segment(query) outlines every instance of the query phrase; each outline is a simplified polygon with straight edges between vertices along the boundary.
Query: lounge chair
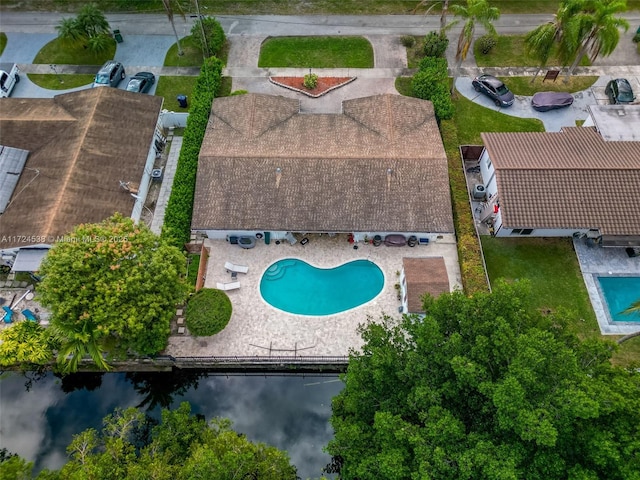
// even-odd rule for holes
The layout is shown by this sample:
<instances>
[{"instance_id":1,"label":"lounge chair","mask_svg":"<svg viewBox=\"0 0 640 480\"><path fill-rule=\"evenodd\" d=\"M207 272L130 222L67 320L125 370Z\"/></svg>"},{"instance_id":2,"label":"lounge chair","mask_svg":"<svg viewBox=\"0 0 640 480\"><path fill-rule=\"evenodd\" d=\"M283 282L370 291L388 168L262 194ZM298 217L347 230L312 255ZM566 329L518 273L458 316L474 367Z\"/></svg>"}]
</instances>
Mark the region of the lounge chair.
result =
<instances>
[{"instance_id":1,"label":"lounge chair","mask_svg":"<svg viewBox=\"0 0 640 480\"><path fill-rule=\"evenodd\" d=\"M241 288L240 287L240 282L230 282L226 283L217 283L217 287L216 288L220 290L227 291L237 289Z\"/></svg>"},{"instance_id":2,"label":"lounge chair","mask_svg":"<svg viewBox=\"0 0 640 480\"><path fill-rule=\"evenodd\" d=\"M225 262L225 266L224 264L225 269L229 272L244 273L246 274L248 271L248 266L238 265L234 264L230 262Z\"/></svg>"},{"instance_id":3,"label":"lounge chair","mask_svg":"<svg viewBox=\"0 0 640 480\"><path fill-rule=\"evenodd\" d=\"M10 307L4 306L3 305L2 309L4 313L0 318L0 320L2 320L7 324L12 323L13 311Z\"/></svg>"},{"instance_id":4,"label":"lounge chair","mask_svg":"<svg viewBox=\"0 0 640 480\"><path fill-rule=\"evenodd\" d=\"M38 320L36 316L32 311L28 309L24 309L21 313L28 321L38 322Z\"/></svg>"}]
</instances>

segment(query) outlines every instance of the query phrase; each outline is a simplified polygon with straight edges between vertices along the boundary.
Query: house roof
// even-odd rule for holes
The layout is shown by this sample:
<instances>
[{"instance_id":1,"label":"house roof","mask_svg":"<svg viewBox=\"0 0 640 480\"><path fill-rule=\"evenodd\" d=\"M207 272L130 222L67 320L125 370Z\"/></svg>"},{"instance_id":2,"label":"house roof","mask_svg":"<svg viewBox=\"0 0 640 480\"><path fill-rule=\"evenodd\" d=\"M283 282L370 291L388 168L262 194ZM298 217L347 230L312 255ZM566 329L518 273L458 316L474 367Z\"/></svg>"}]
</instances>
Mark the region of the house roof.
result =
<instances>
[{"instance_id":1,"label":"house roof","mask_svg":"<svg viewBox=\"0 0 640 480\"><path fill-rule=\"evenodd\" d=\"M640 105L592 105L588 106L589 111L597 130L605 141L631 141L640 142Z\"/></svg>"},{"instance_id":2,"label":"house roof","mask_svg":"<svg viewBox=\"0 0 640 480\"><path fill-rule=\"evenodd\" d=\"M0 128L2 144L31 152L11 198L11 204L0 217L0 231L10 239L0 244L0 248L47 242L67 233L80 223L98 222L116 212L127 214L131 211L135 200L119 185L119 180L140 182L162 103L162 98L148 95L142 95L111 88L95 88L59 95L51 99L0 98Z\"/></svg>"},{"instance_id":3,"label":"house roof","mask_svg":"<svg viewBox=\"0 0 640 480\"><path fill-rule=\"evenodd\" d=\"M407 293L408 313L424 313L422 298L427 294L436 297L444 293L450 293L450 286L444 259L443 257L428 257L424 258L403 258L403 267L406 279Z\"/></svg>"},{"instance_id":4,"label":"house roof","mask_svg":"<svg viewBox=\"0 0 640 480\"><path fill-rule=\"evenodd\" d=\"M640 235L640 196L638 190L640 183L640 143L628 141L606 142L593 127L568 127L559 132L533 133L482 133L482 138L494 168L497 182L500 208L503 224L510 228L558 228L567 229L598 228L603 235Z\"/></svg>"},{"instance_id":5,"label":"house roof","mask_svg":"<svg viewBox=\"0 0 640 480\"><path fill-rule=\"evenodd\" d=\"M382 231L453 232L453 227L446 158L431 102L395 95L381 95L343 101L343 114L300 114L299 101L275 96L247 94L214 100L208 128L200 153L192 228L201 230L252 229L299 231Z\"/></svg>"}]
</instances>

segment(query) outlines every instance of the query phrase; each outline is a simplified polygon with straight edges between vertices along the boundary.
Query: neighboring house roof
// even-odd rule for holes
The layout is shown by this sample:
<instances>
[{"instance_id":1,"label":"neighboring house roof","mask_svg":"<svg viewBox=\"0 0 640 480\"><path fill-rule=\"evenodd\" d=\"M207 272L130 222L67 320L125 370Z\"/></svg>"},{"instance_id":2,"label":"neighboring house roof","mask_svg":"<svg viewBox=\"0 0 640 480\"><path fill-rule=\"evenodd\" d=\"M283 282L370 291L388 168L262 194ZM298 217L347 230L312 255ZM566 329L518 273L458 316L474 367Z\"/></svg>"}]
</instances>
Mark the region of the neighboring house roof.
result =
<instances>
[{"instance_id":1,"label":"neighboring house roof","mask_svg":"<svg viewBox=\"0 0 640 480\"><path fill-rule=\"evenodd\" d=\"M596 128L605 141L631 141L640 142L640 105L590 105L588 108Z\"/></svg>"},{"instance_id":2,"label":"neighboring house roof","mask_svg":"<svg viewBox=\"0 0 640 480\"><path fill-rule=\"evenodd\" d=\"M247 94L214 100L207 132L200 151L192 228L198 230L246 229L300 231L347 231L454 232L446 158L431 102L395 95L381 95L343 101L343 114L303 114L299 112L299 101L275 96Z\"/></svg>"},{"instance_id":3,"label":"neighboring house roof","mask_svg":"<svg viewBox=\"0 0 640 480\"><path fill-rule=\"evenodd\" d=\"M48 254L50 247L38 246L32 247L24 247L19 249L11 269L12 272L35 272L39 270L44 257Z\"/></svg>"},{"instance_id":4,"label":"neighboring house roof","mask_svg":"<svg viewBox=\"0 0 640 480\"><path fill-rule=\"evenodd\" d=\"M625 141L605 142L594 127L568 127L559 132L533 133L481 133L482 138L495 171L503 225L509 228L557 228L561 229L598 228L603 236L631 236L640 234L640 143Z\"/></svg>"},{"instance_id":5,"label":"neighboring house roof","mask_svg":"<svg viewBox=\"0 0 640 480\"><path fill-rule=\"evenodd\" d=\"M0 217L0 232L11 240L0 243L0 248L45 242L69 232L78 224L98 222L116 212L130 214L135 200L119 184L120 180L138 183L142 176L162 103L162 98L128 92L111 88L95 88L59 95L51 99L32 99L10 98L0 99L0 140L2 144L26 150L30 153L8 207Z\"/></svg>"},{"instance_id":6,"label":"neighboring house roof","mask_svg":"<svg viewBox=\"0 0 640 480\"><path fill-rule=\"evenodd\" d=\"M407 293L408 313L424 313L422 298L427 294L436 297L444 293L450 293L450 285L445 264L443 257L428 257L426 258L403 258L403 267L406 281Z\"/></svg>"}]
</instances>

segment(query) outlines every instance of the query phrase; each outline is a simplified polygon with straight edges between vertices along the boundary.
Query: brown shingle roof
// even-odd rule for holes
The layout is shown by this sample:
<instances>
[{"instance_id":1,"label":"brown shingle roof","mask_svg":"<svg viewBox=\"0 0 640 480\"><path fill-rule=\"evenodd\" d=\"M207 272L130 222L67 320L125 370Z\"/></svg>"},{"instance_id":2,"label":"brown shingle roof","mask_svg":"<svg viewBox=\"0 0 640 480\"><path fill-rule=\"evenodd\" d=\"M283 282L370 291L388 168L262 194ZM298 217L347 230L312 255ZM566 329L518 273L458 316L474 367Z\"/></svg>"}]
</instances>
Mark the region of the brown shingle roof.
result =
<instances>
[{"instance_id":1,"label":"brown shingle roof","mask_svg":"<svg viewBox=\"0 0 640 480\"><path fill-rule=\"evenodd\" d=\"M430 102L394 95L382 95L345 101L342 114L299 114L299 101L275 96L249 94L215 100L207 131L200 153L192 229L253 229L303 231L385 231L453 232L446 157Z\"/></svg>"},{"instance_id":2,"label":"brown shingle roof","mask_svg":"<svg viewBox=\"0 0 640 480\"><path fill-rule=\"evenodd\" d=\"M426 258L403 258L403 266L406 280L407 292L408 313L417 313L424 312L422 303L422 299L426 293L434 297L450 292L450 286L445 263L443 257L428 257Z\"/></svg>"},{"instance_id":3,"label":"brown shingle roof","mask_svg":"<svg viewBox=\"0 0 640 480\"><path fill-rule=\"evenodd\" d=\"M68 233L76 224L100 221L117 211L129 215L135 200L118 185L120 180L138 183L142 175L162 102L160 97L136 94L112 88L95 88L59 95L51 99L27 99L9 98L0 100L0 137L3 144L28 150L30 154L12 198L11 204L0 218L0 240L4 235L10 240L1 243L0 248L36 243L29 239L36 237L55 237Z\"/></svg>"},{"instance_id":4,"label":"brown shingle roof","mask_svg":"<svg viewBox=\"0 0 640 480\"><path fill-rule=\"evenodd\" d=\"M598 228L603 235L640 235L640 143L623 141L605 142L593 127L569 127L560 132L548 133L483 133L482 138L495 169L503 224L510 228Z\"/></svg>"}]
</instances>

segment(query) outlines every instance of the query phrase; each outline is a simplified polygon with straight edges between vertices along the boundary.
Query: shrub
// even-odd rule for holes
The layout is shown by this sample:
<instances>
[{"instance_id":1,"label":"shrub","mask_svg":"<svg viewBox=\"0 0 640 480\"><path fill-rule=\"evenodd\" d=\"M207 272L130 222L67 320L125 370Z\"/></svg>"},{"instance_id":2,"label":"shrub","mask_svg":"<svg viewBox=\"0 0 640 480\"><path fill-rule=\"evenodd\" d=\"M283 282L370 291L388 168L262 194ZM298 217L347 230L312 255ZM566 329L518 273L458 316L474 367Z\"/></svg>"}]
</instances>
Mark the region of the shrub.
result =
<instances>
[{"instance_id":1,"label":"shrub","mask_svg":"<svg viewBox=\"0 0 640 480\"><path fill-rule=\"evenodd\" d=\"M640 43L640 28L639 31L637 31L632 39L633 42L636 43Z\"/></svg>"},{"instance_id":2,"label":"shrub","mask_svg":"<svg viewBox=\"0 0 640 480\"><path fill-rule=\"evenodd\" d=\"M433 31L428 33L425 37L424 48L424 52L425 56L430 57L438 57L436 58L444 57L449 41L445 34Z\"/></svg>"},{"instance_id":3,"label":"shrub","mask_svg":"<svg viewBox=\"0 0 640 480\"><path fill-rule=\"evenodd\" d=\"M497 37L491 34L487 34L478 38L476 41L481 52L486 55L497 45Z\"/></svg>"},{"instance_id":4,"label":"shrub","mask_svg":"<svg viewBox=\"0 0 640 480\"><path fill-rule=\"evenodd\" d=\"M232 307L231 302L226 293L220 290L203 288L189 299L186 309L185 320L190 333L196 336L210 336L219 332L225 328L229 321L232 313Z\"/></svg>"},{"instance_id":5,"label":"shrub","mask_svg":"<svg viewBox=\"0 0 640 480\"><path fill-rule=\"evenodd\" d=\"M189 241L191 220L193 205L199 151L204 137L215 92L219 89L221 83L223 63L215 57L211 57L204 62L192 93L192 97L189 115L184 133L182 146L162 229L162 237L168 240L170 244L180 247Z\"/></svg>"},{"instance_id":6,"label":"shrub","mask_svg":"<svg viewBox=\"0 0 640 480\"><path fill-rule=\"evenodd\" d=\"M206 37L206 45L208 49L209 56L214 56L218 54L224 45L226 38L221 24L213 17L203 17L200 21L196 21L193 26L191 32L192 36L200 47L202 51L206 53L202 35L203 30Z\"/></svg>"},{"instance_id":7,"label":"shrub","mask_svg":"<svg viewBox=\"0 0 640 480\"><path fill-rule=\"evenodd\" d=\"M419 70L414 76L412 80L412 89L416 97L423 99L432 101L434 108L435 114L438 120L448 119L453 116L454 109L448 88L448 82L447 61L442 58L426 57L419 63Z\"/></svg>"},{"instance_id":8,"label":"shrub","mask_svg":"<svg viewBox=\"0 0 640 480\"><path fill-rule=\"evenodd\" d=\"M410 48L414 46L416 41L414 36L408 35L403 35L400 40L402 45L407 48Z\"/></svg>"},{"instance_id":9,"label":"shrub","mask_svg":"<svg viewBox=\"0 0 640 480\"><path fill-rule=\"evenodd\" d=\"M309 89L313 89L317 87L318 81L318 75L316 74L311 73L306 75L305 74L303 83L304 87L308 88Z\"/></svg>"}]
</instances>

